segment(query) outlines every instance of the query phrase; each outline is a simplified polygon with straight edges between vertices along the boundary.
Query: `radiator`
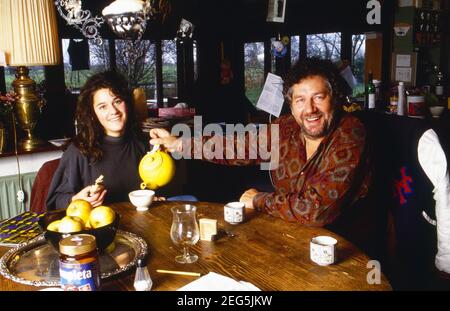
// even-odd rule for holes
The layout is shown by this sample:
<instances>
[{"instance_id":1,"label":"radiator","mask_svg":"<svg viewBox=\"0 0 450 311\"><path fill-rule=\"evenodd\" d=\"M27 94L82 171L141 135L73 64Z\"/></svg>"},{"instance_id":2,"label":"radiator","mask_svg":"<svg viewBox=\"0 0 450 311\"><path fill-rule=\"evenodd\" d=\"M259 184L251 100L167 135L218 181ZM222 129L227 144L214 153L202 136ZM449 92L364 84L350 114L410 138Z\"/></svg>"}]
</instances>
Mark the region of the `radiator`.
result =
<instances>
[{"instance_id":1,"label":"radiator","mask_svg":"<svg viewBox=\"0 0 450 311\"><path fill-rule=\"evenodd\" d=\"M22 184L23 190L25 193L25 201L21 203L17 201L17 193L20 189L18 175L13 175L0 177L0 220L6 219L17 215L30 209L30 198L32 186L36 176L37 172L32 172L30 173L26 173L21 175Z\"/></svg>"}]
</instances>

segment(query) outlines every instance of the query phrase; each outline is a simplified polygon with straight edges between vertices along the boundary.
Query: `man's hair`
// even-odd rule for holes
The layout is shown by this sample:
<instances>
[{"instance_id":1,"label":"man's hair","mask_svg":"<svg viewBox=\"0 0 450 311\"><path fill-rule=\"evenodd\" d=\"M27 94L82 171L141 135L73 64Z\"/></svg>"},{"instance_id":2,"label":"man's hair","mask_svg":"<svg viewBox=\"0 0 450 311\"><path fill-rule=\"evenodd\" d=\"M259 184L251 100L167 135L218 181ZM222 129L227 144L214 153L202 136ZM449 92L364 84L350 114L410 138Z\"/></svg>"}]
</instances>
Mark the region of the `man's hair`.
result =
<instances>
[{"instance_id":1,"label":"man's hair","mask_svg":"<svg viewBox=\"0 0 450 311\"><path fill-rule=\"evenodd\" d=\"M308 59L300 60L294 64L284 79L283 90L286 99L290 105L292 98L292 86L304 79L313 76L320 76L328 82L330 88L330 93L333 98L333 102L342 102L351 91L348 85L341 75L338 69L331 61L317 58L306 58Z\"/></svg>"},{"instance_id":2,"label":"man's hair","mask_svg":"<svg viewBox=\"0 0 450 311\"><path fill-rule=\"evenodd\" d=\"M105 131L98 119L95 113L93 104L94 102L94 94L101 89L108 89L116 96L125 102L127 114L127 122L125 126L125 135L134 134L139 136L139 129L134 112L132 94L128 86L127 80L120 74L114 71L105 71L93 75L89 78L81 89L78 98L75 116L77 124L78 133L74 141L75 146L80 150L82 154L94 162L100 160L103 155L100 146L105 135Z\"/></svg>"}]
</instances>

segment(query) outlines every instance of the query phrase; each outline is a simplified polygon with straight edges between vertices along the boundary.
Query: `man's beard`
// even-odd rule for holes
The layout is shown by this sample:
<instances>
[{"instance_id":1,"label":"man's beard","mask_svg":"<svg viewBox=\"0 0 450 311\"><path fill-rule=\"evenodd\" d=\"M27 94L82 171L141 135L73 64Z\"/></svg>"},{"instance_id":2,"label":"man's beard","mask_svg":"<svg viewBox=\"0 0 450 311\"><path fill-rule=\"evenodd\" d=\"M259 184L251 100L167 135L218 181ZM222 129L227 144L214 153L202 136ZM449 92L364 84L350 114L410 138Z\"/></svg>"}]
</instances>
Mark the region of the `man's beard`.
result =
<instances>
[{"instance_id":1,"label":"man's beard","mask_svg":"<svg viewBox=\"0 0 450 311\"><path fill-rule=\"evenodd\" d=\"M323 126L318 130L310 131L304 124L304 120L307 118L313 117L317 117L324 118L324 114L321 112L313 114L310 114L302 118L302 123L301 121L300 126L302 130L302 134L308 138L313 139L317 139L325 137L328 133L331 127L332 122L333 118L333 114L331 114L331 116L328 120L324 120Z\"/></svg>"}]
</instances>

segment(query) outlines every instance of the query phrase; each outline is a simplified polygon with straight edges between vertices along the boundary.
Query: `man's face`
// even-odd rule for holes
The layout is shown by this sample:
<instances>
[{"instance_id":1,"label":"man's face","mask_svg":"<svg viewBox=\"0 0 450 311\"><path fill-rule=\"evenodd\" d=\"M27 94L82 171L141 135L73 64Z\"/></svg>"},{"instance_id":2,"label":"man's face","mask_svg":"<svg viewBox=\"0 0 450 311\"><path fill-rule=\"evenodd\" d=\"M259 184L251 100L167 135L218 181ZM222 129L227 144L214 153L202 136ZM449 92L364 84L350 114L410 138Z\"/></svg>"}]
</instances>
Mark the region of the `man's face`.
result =
<instances>
[{"instance_id":1,"label":"man's face","mask_svg":"<svg viewBox=\"0 0 450 311\"><path fill-rule=\"evenodd\" d=\"M302 80L298 83L292 86L292 95L291 108L292 114L301 128L303 133L307 138L314 139L321 139L325 137L330 127L333 116L333 106L331 90L328 82L322 76L311 76Z\"/></svg>"}]
</instances>

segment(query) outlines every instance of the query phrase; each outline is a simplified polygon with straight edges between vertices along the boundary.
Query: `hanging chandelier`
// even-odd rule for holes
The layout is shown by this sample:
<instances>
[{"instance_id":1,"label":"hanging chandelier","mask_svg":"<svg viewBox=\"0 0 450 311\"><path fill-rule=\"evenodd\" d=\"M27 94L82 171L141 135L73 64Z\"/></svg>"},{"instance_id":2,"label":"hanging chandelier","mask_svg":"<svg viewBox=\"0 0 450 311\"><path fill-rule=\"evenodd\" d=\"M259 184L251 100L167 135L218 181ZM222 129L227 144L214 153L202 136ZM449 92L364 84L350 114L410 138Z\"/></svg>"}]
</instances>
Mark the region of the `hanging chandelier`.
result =
<instances>
[{"instance_id":1,"label":"hanging chandelier","mask_svg":"<svg viewBox=\"0 0 450 311\"><path fill-rule=\"evenodd\" d=\"M86 38L92 39L98 44L102 44L103 40L100 34L99 30L102 24L106 21L115 34L122 39L140 40L145 32L148 20L161 12L165 16L170 10L170 6L167 0L115 0L102 10L102 16L93 16L89 10L82 10L82 0L56 0L55 5L60 15L68 24L73 26L79 30Z\"/></svg>"}]
</instances>

